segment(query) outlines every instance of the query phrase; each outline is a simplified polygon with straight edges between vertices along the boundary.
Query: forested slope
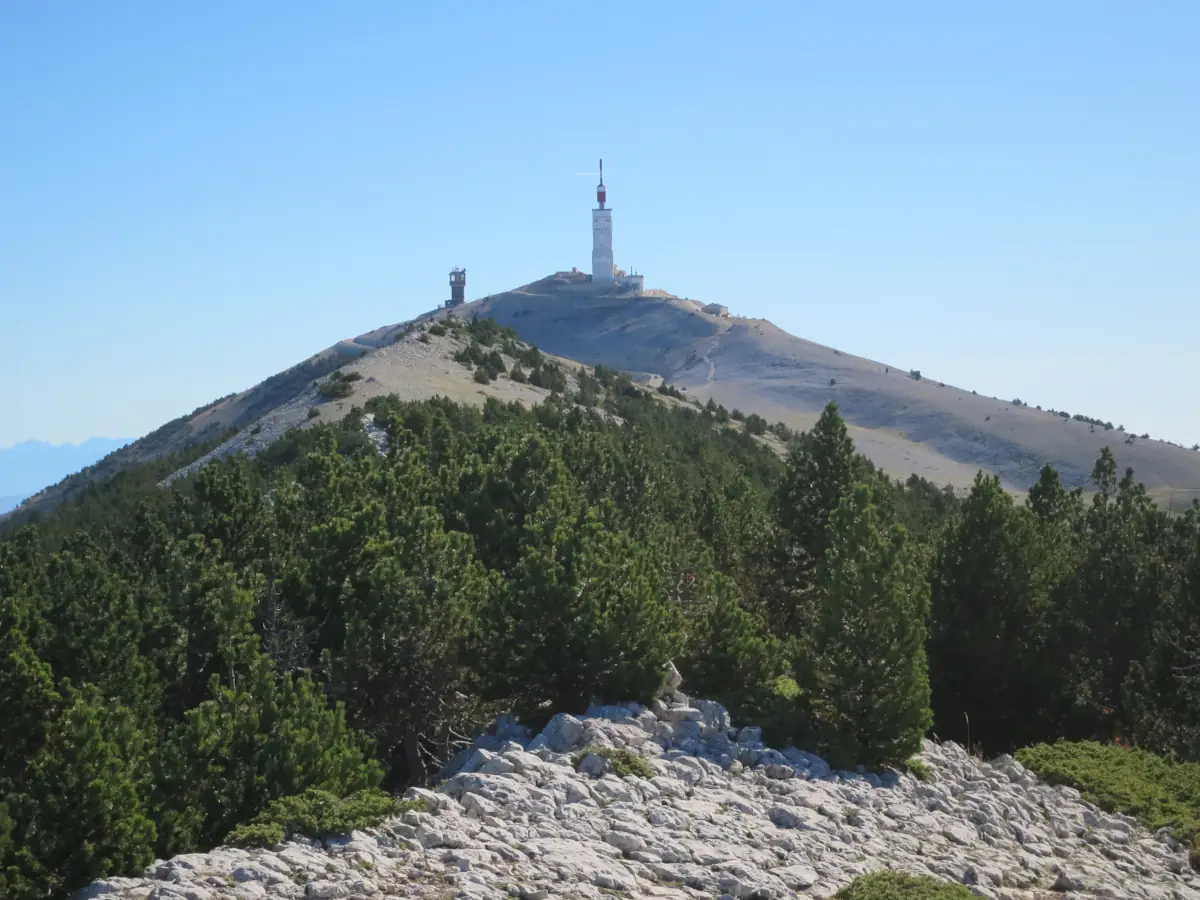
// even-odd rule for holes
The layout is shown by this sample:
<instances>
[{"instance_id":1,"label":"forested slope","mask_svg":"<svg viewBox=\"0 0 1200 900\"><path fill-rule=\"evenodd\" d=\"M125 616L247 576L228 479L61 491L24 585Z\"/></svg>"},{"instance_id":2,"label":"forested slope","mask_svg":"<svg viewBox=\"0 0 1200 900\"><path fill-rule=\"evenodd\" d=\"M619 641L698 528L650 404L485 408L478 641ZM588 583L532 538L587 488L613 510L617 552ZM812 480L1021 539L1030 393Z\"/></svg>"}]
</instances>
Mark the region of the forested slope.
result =
<instances>
[{"instance_id":1,"label":"forested slope","mask_svg":"<svg viewBox=\"0 0 1200 900\"><path fill-rule=\"evenodd\" d=\"M1133 740L1154 751L1197 757L1200 711L1190 677L1200 619L1200 512L1168 518L1105 453L1096 464L1094 500L1063 489L1050 468L1018 506L994 478L981 476L964 502L918 479L894 484L855 453L834 406L802 437L774 427L791 448L784 460L755 437L768 423L664 402L602 366L569 396L556 378L551 398L536 408L371 399L367 409L390 436L386 457L364 432L360 416L286 436L253 460L234 456L164 490L154 488L162 468L99 485L36 524L0 536L0 884L5 898L56 896L104 874L134 872L154 858L214 845L277 799L317 787L337 795L422 782L498 712L513 712L536 729L554 712L584 709L592 701L648 700L661 689L665 663L673 659L694 692L727 702L738 720L761 722L775 741L791 740L840 764L903 765L928 730L998 751L1065 737ZM496 340L494 326L475 325L476 341Z\"/></svg>"}]
</instances>

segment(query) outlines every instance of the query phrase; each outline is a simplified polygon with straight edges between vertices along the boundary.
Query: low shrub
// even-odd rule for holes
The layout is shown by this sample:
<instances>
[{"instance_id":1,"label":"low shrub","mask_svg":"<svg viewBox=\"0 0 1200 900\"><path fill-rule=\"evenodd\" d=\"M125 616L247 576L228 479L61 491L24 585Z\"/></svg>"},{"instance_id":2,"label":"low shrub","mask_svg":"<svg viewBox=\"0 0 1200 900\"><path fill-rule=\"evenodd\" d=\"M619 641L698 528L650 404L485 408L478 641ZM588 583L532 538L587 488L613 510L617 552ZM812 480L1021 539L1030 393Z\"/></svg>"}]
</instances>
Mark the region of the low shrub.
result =
<instances>
[{"instance_id":1,"label":"low shrub","mask_svg":"<svg viewBox=\"0 0 1200 900\"><path fill-rule=\"evenodd\" d=\"M770 429L781 441L788 442L795 436L793 430L783 422L777 422L770 425Z\"/></svg>"},{"instance_id":2,"label":"low shrub","mask_svg":"<svg viewBox=\"0 0 1200 900\"><path fill-rule=\"evenodd\" d=\"M474 373L474 381L481 384L489 384L492 380L493 376L489 373L488 369L483 366L479 366Z\"/></svg>"},{"instance_id":3,"label":"low shrub","mask_svg":"<svg viewBox=\"0 0 1200 900\"><path fill-rule=\"evenodd\" d=\"M914 777L923 782L928 783L933 783L936 779L932 770L926 762L918 757L911 757L905 765L906 771Z\"/></svg>"},{"instance_id":4,"label":"low shrub","mask_svg":"<svg viewBox=\"0 0 1200 900\"><path fill-rule=\"evenodd\" d=\"M427 333L434 336L445 336L447 333L447 329L445 325L436 322L430 326Z\"/></svg>"},{"instance_id":5,"label":"low shrub","mask_svg":"<svg viewBox=\"0 0 1200 900\"><path fill-rule=\"evenodd\" d=\"M803 692L794 678L788 675L781 675L765 683L746 688L741 691L723 697L735 721L756 722L762 729L764 741L770 746L805 745L812 734L802 701ZM787 656L787 650L781 654Z\"/></svg>"},{"instance_id":6,"label":"low shrub","mask_svg":"<svg viewBox=\"0 0 1200 900\"><path fill-rule=\"evenodd\" d=\"M399 815L408 810L425 808L422 802L403 801L377 789L362 790L344 798L320 789L311 789L301 794L277 799L255 818L230 832L225 843L238 847L272 847L297 834L312 838L320 838L333 834L343 834L353 830L372 827L391 817Z\"/></svg>"},{"instance_id":7,"label":"low shrub","mask_svg":"<svg viewBox=\"0 0 1200 900\"><path fill-rule=\"evenodd\" d=\"M478 317L471 319L467 325L467 329L473 339L483 346L490 347L495 345L516 342L519 338L513 329L501 325L489 318Z\"/></svg>"},{"instance_id":8,"label":"low shrub","mask_svg":"<svg viewBox=\"0 0 1200 900\"><path fill-rule=\"evenodd\" d=\"M662 395L671 397L678 400L685 400L687 399L681 391L674 386L664 382L656 388L657 392Z\"/></svg>"},{"instance_id":9,"label":"low shrub","mask_svg":"<svg viewBox=\"0 0 1200 900\"><path fill-rule=\"evenodd\" d=\"M342 399L351 395L353 383L362 379L361 373L355 372L344 372L339 370L332 373L329 377L318 389L318 393L325 399Z\"/></svg>"},{"instance_id":10,"label":"low shrub","mask_svg":"<svg viewBox=\"0 0 1200 900\"><path fill-rule=\"evenodd\" d=\"M894 871L881 871L858 877L834 896L839 900L966 900L975 896L963 885L953 883L926 876L916 876Z\"/></svg>"},{"instance_id":11,"label":"low shrub","mask_svg":"<svg viewBox=\"0 0 1200 900\"><path fill-rule=\"evenodd\" d=\"M585 406L595 406L601 397L601 386L598 380L588 374L581 368L577 374L578 391L575 400Z\"/></svg>"},{"instance_id":12,"label":"low shrub","mask_svg":"<svg viewBox=\"0 0 1200 900\"><path fill-rule=\"evenodd\" d=\"M555 392L565 392L567 388L567 380L565 372L557 365L548 361L544 361L537 367L532 369L529 378L529 384Z\"/></svg>"},{"instance_id":13,"label":"low shrub","mask_svg":"<svg viewBox=\"0 0 1200 900\"><path fill-rule=\"evenodd\" d=\"M1134 816L1150 830L1168 826L1176 838L1194 847L1200 828L1200 764L1174 762L1140 749L1129 749L1091 741L1075 742L1061 741L1052 745L1040 744L1016 752L1017 760L1046 782L1077 788L1085 799L1104 810ZM1193 848L1193 868L1197 865L1198 852Z\"/></svg>"},{"instance_id":14,"label":"low shrub","mask_svg":"<svg viewBox=\"0 0 1200 900\"><path fill-rule=\"evenodd\" d=\"M587 755L592 754L605 758L609 764L609 771L619 777L632 776L648 779L653 776L653 771L646 759L625 748L589 747L575 754L572 758L573 765L577 767Z\"/></svg>"}]
</instances>

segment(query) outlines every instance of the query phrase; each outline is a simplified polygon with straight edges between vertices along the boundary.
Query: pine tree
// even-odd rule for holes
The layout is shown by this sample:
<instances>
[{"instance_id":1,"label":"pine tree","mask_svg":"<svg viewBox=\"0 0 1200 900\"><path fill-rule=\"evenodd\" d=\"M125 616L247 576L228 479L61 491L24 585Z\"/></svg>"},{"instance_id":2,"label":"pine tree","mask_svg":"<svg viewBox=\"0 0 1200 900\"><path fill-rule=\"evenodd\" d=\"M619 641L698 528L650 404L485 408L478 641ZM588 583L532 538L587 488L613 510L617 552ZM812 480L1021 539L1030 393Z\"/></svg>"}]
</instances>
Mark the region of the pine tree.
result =
<instances>
[{"instance_id":1,"label":"pine tree","mask_svg":"<svg viewBox=\"0 0 1200 900\"><path fill-rule=\"evenodd\" d=\"M70 689L62 710L47 727L45 745L31 761L20 788L6 796L0 818L0 895L22 900L69 892L111 872L134 872L151 862L156 831L146 804L149 781L150 739L127 709L104 698L97 689L88 686L80 690ZM11 846L5 859L5 829Z\"/></svg>"},{"instance_id":2,"label":"pine tree","mask_svg":"<svg viewBox=\"0 0 1200 900\"><path fill-rule=\"evenodd\" d=\"M41 897L53 880L53 873L47 870L43 844L34 844L38 801L30 793L30 766L42 757L42 751L59 715L61 699L54 687L51 669L37 654L28 640L26 623L28 616L21 598L4 594L5 586L0 580L0 720L3 730L0 740L0 897L12 898Z\"/></svg>"},{"instance_id":3,"label":"pine tree","mask_svg":"<svg viewBox=\"0 0 1200 900\"><path fill-rule=\"evenodd\" d=\"M472 628L496 589L496 584L474 560L472 540L462 533L445 533L434 509L412 509L405 531L359 583L348 585L343 597L347 632L333 665L332 692L347 701L351 723L375 739L382 760L392 767L394 781L423 781L429 766L444 760L451 735L468 730L469 724L458 721L454 699L465 686L467 665L464 656Z\"/></svg>"},{"instance_id":4,"label":"pine tree","mask_svg":"<svg viewBox=\"0 0 1200 900\"><path fill-rule=\"evenodd\" d=\"M678 613L665 602L664 562L657 546L608 529L578 499L560 489L525 528L520 559L501 601L495 606L488 623L487 676L491 695L511 696L520 710L532 713L547 706L556 710L582 712L590 702L648 701L660 685L664 665L678 647Z\"/></svg>"},{"instance_id":5,"label":"pine tree","mask_svg":"<svg viewBox=\"0 0 1200 900\"><path fill-rule=\"evenodd\" d=\"M1053 659L1047 655L1050 577L1036 517L1029 510L1017 507L996 476L979 474L958 516L944 532L937 547L931 576L933 628L929 643L929 661L937 733L944 738L962 740L968 735L994 751L1043 740L1053 723L1052 700L1056 671Z\"/></svg>"},{"instance_id":6,"label":"pine tree","mask_svg":"<svg viewBox=\"0 0 1200 900\"><path fill-rule=\"evenodd\" d=\"M1150 649L1145 658L1133 661L1123 686L1123 706L1137 712L1128 735L1140 746L1187 760L1200 759L1200 507L1199 503L1176 520L1172 528L1170 556L1177 571L1178 591L1154 622Z\"/></svg>"},{"instance_id":7,"label":"pine tree","mask_svg":"<svg viewBox=\"0 0 1200 900\"><path fill-rule=\"evenodd\" d=\"M1056 640L1066 661L1067 695L1059 726L1066 736L1105 739L1136 728L1139 712L1125 680L1143 676L1132 668L1147 658L1153 648L1155 625L1176 606L1182 583L1179 564L1170 551L1170 518L1150 500L1143 485L1135 481L1131 468L1117 481L1115 460L1106 446L1096 464L1092 477L1098 491L1077 525L1079 546L1073 567L1056 590Z\"/></svg>"},{"instance_id":8,"label":"pine tree","mask_svg":"<svg viewBox=\"0 0 1200 900\"><path fill-rule=\"evenodd\" d=\"M370 742L346 725L344 707L331 707L321 688L306 675L280 677L267 657L260 655L237 686L224 686L215 674L209 686L210 698L188 712L166 738L160 757L156 800L162 825L158 850L164 857L197 846L214 846L233 827L252 818L274 800L316 787L340 796L380 784L384 769L370 758Z\"/></svg>"},{"instance_id":9,"label":"pine tree","mask_svg":"<svg viewBox=\"0 0 1200 900\"><path fill-rule=\"evenodd\" d=\"M827 526L831 516L855 483L856 464L853 444L835 403L831 402L826 407L812 430L802 435L787 456L784 473L771 503L777 529L770 549L775 581L766 600L768 618L779 637L787 637L806 632L811 625L813 593L817 582L817 570L828 545Z\"/></svg>"},{"instance_id":10,"label":"pine tree","mask_svg":"<svg viewBox=\"0 0 1200 900\"><path fill-rule=\"evenodd\" d=\"M845 497L829 519L827 546L821 569L820 588L807 701L815 717L818 738L832 763L843 766L902 762L919 749L922 737L931 723L930 692L924 643L929 605L929 589L904 528L883 523L871 501L871 488L860 484Z\"/></svg>"},{"instance_id":11,"label":"pine tree","mask_svg":"<svg viewBox=\"0 0 1200 900\"><path fill-rule=\"evenodd\" d=\"M1080 510L1081 488L1069 493L1064 487L1057 472L1050 464L1046 464L1040 471L1038 482L1030 488L1026 504L1042 522L1059 523L1070 521Z\"/></svg>"},{"instance_id":12,"label":"pine tree","mask_svg":"<svg viewBox=\"0 0 1200 900\"><path fill-rule=\"evenodd\" d=\"M54 688L51 668L38 655L29 642L27 631L27 614L19 598L0 594L0 722L4 731L0 743L0 797L4 792L5 783L11 784L20 780L29 762L45 743L47 725L61 700Z\"/></svg>"},{"instance_id":13,"label":"pine tree","mask_svg":"<svg viewBox=\"0 0 1200 900\"><path fill-rule=\"evenodd\" d=\"M727 576L715 574L707 577L699 587L703 595L701 612L686 636L686 648L678 663L690 692L725 702L762 689L784 673L786 665L779 642L768 631L764 622L745 609L738 595L736 583Z\"/></svg>"},{"instance_id":14,"label":"pine tree","mask_svg":"<svg viewBox=\"0 0 1200 900\"><path fill-rule=\"evenodd\" d=\"M136 713L149 716L158 703L160 688L153 667L141 652L145 626L134 589L116 572L107 546L111 535L101 529L94 537L83 533L70 537L62 551L53 555L46 564L48 608L44 617L51 626L44 631L49 636L40 652L54 670L56 680L65 678L77 685L92 684Z\"/></svg>"}]
</instances>

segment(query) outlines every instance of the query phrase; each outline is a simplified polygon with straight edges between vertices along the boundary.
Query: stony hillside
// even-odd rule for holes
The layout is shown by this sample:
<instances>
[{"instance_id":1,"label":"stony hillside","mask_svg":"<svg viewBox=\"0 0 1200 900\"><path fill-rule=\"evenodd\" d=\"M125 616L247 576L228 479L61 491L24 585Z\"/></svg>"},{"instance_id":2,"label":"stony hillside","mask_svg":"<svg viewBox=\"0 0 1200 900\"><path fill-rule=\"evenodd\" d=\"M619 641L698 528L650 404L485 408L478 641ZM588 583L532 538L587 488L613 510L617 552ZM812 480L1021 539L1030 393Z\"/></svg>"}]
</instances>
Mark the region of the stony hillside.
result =
<instances>
[{"instance_id":1,"label":"stony hillside","mask_svg":"<svg viewBox=\"0 0 1200 900\"><path fill-rule=\"evenodd\" d=\"M1103 446L1111 447L1120 467L1131 466L1155 499L1183 507L1200 495L1200 453L1159 440L1146 440L1051 412L973 393L968 385L957 387L910 375L910 371L796 338L764 320L705 314L699 302L669 296L631 297L561 277L552 277L465 306L463 314L488 315L548 351L590 364L598 363L658 375L698 396L800 428L808 427L828 401L836 400L859 450L882 468L900 477L914 472L939 484L969 485L979 468L999 474L1007 488L1020 493L1033 484L1043 463L1052 462L1067 485L1084 484ZM1101 418L1105 410L1070 410Z\"/></svg>"},{"instance_id":2,"label":"stony hillside","mask_svg":"<svg viewBox=\"0 0 1200 900\"><path fill-rule=\"evenodd\" d=\"M494 728L455 760L437 790L410 789L406 796L425 806L371 829L317 841L299 838L268 849L221 849L154 863L143 877L96 882L76 896L112 900L262 900L266 898L488 898L744 898L829 897L861 874L886 868L966 884L976 896L1017 900L1056 897L1200 899L1200 878L1189 868L1186 852L1165 833L1149 834L1130 818L1102 813L1069 788L1044 786L1009 756L985 764L956 745L926 742L921 757L932 776L925 782L907 774L835 772L820 758L793 747L780 751L763 746L760 728L734 728L725 709L716 703L692 700L676 690L646 708L636 704L594 708L580 719L560 714L535 738L511 721Z\"/></svg>"},{"instance_id":3,"label":"stony hillside","mask_svg":"<svg viewBox=\"0 0 1200 900\"><path fill-rule=\"evenodd\" d=\"M1200 452L1003 400L911 375L908 371L793 337L764 320L708 315L701 303L660 292L634 297L567 277L551 277L450 310L436 309L416 321L458 316L486 316L515 329L524 340L571 364L602 364L675 385L702 402L709 399L801 429L808 428L828 401L836 399L859 451L897 478L916 473L935 483L967 488L980 468L1000 475L1006 488L1020 494L1034 482L1043 463L1052 463L1068 486L1084 484L1102 447L1111 447L1120 467L1131 466L1155 499L1181 509L1200 496ZM535 403L546 392L502 380L483 387L473 382L470 371L450 359L454 348L446 343L420 344L401 322L340 342L248 390L218 400L170 423L25 502L21 512L46 510L91 483L134 465L203 444L221 444L220 455L238 449L254 450L289 428L304 426L314 405L322 422L338 417L372 395L394 393L415 401L439 394L464 402L481 402L484 396ZM318 384L340 368L362 374L351 397L331 403L319 398ZM1104 410L1083 411L1100 417Z\"/></svg>"},{"instance_id":4,"label":"stony hillside","mask_svg":"<svg viewBox=\"0 0 1200 900\"><path fill-rule=\"evenodd\" d=\"M194 471L210 460L241 451L253 455L290 430L342 419L354 406L361 406L374 396L395 395L404 400L424 400L438 395L460 403L480 405L490 396L506 403L519 402L527 406L540 403L551 391L504 376L483 385L474 379L474 368L454 360L454 354L465 346L465 340L453 334L430 334L418 329L408 331L399 326L388 331L390 341L340 367L333 377L349 378L346 397L328 399L321 393L330 375L307 383L297 394L247 425L210 452L164 481L164 485ZM578 366L560 358L568 374L567 383L570 390L577 389L570 371ZM506 368L511 369L515 358L501 354ZM377 439L386 439L379 431Z\"/></svg>"},{"instance_id":5,"label":"stony hillside","mask_svg":"<svg viewBox=\"0 0 1200 900\"><path fill-rule=\"evenodd\" d=\"M422 336L401 322L340 343L242 393L225 397L167 424L91 466L26 500L16 515L48 510L91 484L131 467L203 444L215 444L214 449L164 482L168 483L211 459L244 450L252 455L289 430L338 420L373 396L394 394L407 401L442 396L458 402L480 405L489 396L505 402L539 403L550 391L503 377L483 386L473 379L473 369L453 360L454 353L464 345L462 340L453 336ZM321 395L321 387L336 372L358 377L346 397L331 399ZM568 385L574 387L569 373L577 364L548 355L568 369Z\"/></svg>"}]
</instances>

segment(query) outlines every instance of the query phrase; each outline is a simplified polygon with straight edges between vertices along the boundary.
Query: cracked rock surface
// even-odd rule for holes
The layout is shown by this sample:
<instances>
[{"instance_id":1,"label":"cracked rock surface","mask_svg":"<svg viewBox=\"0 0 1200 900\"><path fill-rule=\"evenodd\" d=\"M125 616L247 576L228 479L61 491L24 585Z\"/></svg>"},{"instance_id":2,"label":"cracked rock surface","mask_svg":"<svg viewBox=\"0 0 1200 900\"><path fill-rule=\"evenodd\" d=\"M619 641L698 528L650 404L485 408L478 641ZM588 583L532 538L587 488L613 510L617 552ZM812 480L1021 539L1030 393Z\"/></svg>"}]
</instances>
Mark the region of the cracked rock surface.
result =
<instances>
[{"instance_id":1,"label":"cracked rock surface","mask_svg":"<svg viewBox=\"0 0 1200 900\"><path fill-rule=\"evenodd\" d=\"M770 750L756 727L732 728L727 711L717 703L690 699L676 690L649 708L634 704L593 708L581 718L560 714L535 738L509 720L501 723L448 765L449 778L436 790L412 788L405 797L425 801L426 811L412 811L370 830L314 841L295 839L269 850L218 849L156 862L139 878L114 878L94 883L75 897L114 900L259 900L315 898L595 898L605 897L742 898L829 897L859 875L886 867L963 883L977 896L995 898L1146 898L1150 900L1200 900L1200 878L1189 868L1185 849L1164 832L1149 833L1131 818L1102 812L1068 788L1045 786L1009 756L984 764L954 744L925 743L921 756L935 777L929 784L908 775L834 772L823 759L795 748ZM617 776L605 755L582 752L599 747L624 748L646 759L653 777Z\"/></svg>"}]
</instances>

